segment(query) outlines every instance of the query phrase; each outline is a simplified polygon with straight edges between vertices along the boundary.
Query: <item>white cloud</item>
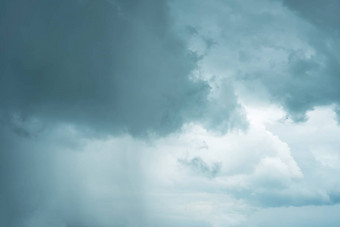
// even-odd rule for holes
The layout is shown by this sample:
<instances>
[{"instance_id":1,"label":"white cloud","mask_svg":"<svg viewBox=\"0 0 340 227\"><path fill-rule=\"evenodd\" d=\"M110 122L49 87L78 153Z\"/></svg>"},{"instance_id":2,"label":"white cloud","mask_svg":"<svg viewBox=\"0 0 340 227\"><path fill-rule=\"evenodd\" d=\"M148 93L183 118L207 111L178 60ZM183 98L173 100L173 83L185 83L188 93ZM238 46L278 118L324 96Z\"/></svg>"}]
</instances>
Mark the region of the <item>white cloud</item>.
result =
<instances>
[{"instance_id":1,"label":"white cloud","mask_svg":"<svg viewBox=\"0 0 340 227\"><path fill-rule=\"evenodd\" d=\"M108 225L115 223L137 226L141 223L150 226L157 226L163 224L184 226L247 226L252 219L254 212L266 212L278 206L304 206L308 205L333 204L339 202L339 170L331 159L327 158L330 153L337 156L340 145L336 138L340 129L335 120L335 113L330 108L318 109L309 113L309 121L296 125L289 120L284 120L285 112L274 106L263 107L255 111L253 106L245 107L249 121L249 130L235 130L226 134L215 133L195 124L186 125L181 132L148 141L126 136L93 139L70 126L61 126L35 138L35 142L23 138L18 145L22 148L31 150L33 155L19 161L23 167L35 162L35 170L29 169L26 175L35 175L35 186L26 187L26 194L33 199L36 190L42 184L49 185L43 188L45 197L41 200L39 208L28 214L24 220L32 226L42 226L48 223L56 227L59 223ZM21 173L17 179L22 179L25 175ZM310 159L300 158L306 156Z\"/></svg>"}]
</instances>

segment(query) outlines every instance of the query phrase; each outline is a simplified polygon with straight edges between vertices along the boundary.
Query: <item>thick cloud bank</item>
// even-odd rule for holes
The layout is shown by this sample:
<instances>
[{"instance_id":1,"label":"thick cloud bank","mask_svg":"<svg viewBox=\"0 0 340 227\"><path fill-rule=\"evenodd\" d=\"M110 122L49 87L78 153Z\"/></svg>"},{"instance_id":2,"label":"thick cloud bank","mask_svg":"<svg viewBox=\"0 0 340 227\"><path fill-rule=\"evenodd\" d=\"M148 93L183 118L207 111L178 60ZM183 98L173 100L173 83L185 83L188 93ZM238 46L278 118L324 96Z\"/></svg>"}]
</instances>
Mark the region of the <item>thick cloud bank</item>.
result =
<instances>
[{"instance_id":1,"label":"thick cloud bank","mask_svg":"<svg viewBox=\"0 0 340 227\"><path fill-rule=\"evenodd\" d=\"M0 95L1 114L5 117L15 114L24 118L35 117L55 122L69 122L92 127L99 131L119 132L121 131L139 135L149 131L165 134L179 128L185 120L196 119L204 113L209 91L209 85L202 81L190 79L190 75L196 64L197 57L188 51L183 43L172 30L167 3L163 0L131 1L79 1L75 0L49 1L36 0L32 1L1 1L1 41L0 66L1 70Z\"/></svg>"},{"instance_id":2,"label":"thick cloud bank","mask_svg":"<svg viewBox=\"0 0 340 227\"><path fill-rule=\"evenodd\" d=\"M340 88L339 2L335 0L318 1L268 0L140 0L2 0L0 7L0 226L16 227L113 226L217 226L339 226L340 180Z\"/></svg>"}]
</instances>

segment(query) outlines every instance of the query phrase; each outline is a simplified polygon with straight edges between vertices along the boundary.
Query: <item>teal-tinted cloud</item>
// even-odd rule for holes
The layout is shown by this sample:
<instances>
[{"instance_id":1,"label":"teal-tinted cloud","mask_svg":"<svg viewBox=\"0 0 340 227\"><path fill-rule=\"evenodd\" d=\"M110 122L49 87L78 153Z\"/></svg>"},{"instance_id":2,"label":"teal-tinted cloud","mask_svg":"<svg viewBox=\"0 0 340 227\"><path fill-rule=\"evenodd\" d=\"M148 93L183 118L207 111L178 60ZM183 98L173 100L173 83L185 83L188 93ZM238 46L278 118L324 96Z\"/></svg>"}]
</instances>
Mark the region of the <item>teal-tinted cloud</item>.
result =
<instances>
[{"instance_id":1,"label":"teal-tinted cloud","mask_svg":"<svg viewBox=\"0 0 340 227\"><path fill-rule=\"evenodd\" d=\"M101 1L46 1L36 0L31 2L19 1L1 1L1 45L0 62L1 74L0 103L3 115L19 114L24 118L33 116L44 119L48 122L68 122L110 133L127 132L136 135L142 135L149 131L164 134L174 131L187 120L196 119L201 115L207 102L206 97L209 92L209 85L202 81L190 79L191 71L196 67L196 57L186 49L185 45L175 34L171 27L171 21L166 1Z\"/></svg>"}]
</instances>

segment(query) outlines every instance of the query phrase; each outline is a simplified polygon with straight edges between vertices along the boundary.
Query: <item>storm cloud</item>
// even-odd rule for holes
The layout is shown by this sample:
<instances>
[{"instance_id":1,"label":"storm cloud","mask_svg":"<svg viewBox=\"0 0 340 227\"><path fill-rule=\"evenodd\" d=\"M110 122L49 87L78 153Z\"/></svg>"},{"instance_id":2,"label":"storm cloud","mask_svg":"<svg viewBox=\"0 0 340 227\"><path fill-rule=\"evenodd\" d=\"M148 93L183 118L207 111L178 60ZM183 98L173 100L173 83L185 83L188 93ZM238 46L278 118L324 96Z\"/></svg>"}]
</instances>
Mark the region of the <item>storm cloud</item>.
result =
<instances>
[{"instance_id":1,"label":"storm cloud","mask_svg":"<svg viewBox=\"0 0 340 227\"><path fill-rule=\"evenodd\" d=\"M335 215L340 203L340 125L339 4L336 0L319 1L267 0L184 0L31 0L2 0L0 7L0 225L13 227L113 226L269 226L336 225L340 219Z\"/></svg>"},{"instance_id":2,"label":"storm cloud","mask_svg":"<svg viewBox=\"0 0 340 227\"><path fill-rule=\"evenodd\" d=\"M24 118L35 117L54 122L67 122L107 132L126 132L139 135L149 132L164 134L176 130L187 120L196 119L201 116L207 101L206 97L209 92L209 86L205 81L191 79L190 75L196 64L197 56L185 48L185 44L172 30L172 19L169 15L169 9L166 1L75 1L46 1L36 0L32 2L22 1L1 1L1 53L0 57L1 71L1 115L8 118L15 114Z\"/></svg>"}]
</instances>

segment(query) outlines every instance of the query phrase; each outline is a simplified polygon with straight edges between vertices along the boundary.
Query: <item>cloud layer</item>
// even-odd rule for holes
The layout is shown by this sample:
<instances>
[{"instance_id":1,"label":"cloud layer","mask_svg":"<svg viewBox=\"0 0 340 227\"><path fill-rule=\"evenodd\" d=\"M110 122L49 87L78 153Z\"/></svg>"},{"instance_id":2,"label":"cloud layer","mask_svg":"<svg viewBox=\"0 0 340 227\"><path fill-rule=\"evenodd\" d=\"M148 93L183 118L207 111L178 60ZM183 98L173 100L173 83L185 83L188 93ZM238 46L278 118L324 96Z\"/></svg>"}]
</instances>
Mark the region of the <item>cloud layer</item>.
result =
<instances>
[{"instance_id":1,"label":"cloud layer","mask_svg":"<svg viewBox=\"0 0 340 227\"><path fill-rule=\"evenodd\" d=\"M339 40L339 4L336 0L316 1L267 0L250 1L156 0L53 0L13 1L5 0L0 3L0 160L0 226L46 226L267 226L338 225L340 219L336 215L340 200L340 139Z\"/></svg>"},{"instance_id":2,"label":"cloud layer","mask_svg":"<svg viewBox=\"0 0 340 227\"><path fill-rule=\"evenodd\" d=\"M136 135L144 134L149 131L164 134L178 129L185 121L199 119L206 110L209 86L205 81L191 79L191 72L195 68L197 57L185 48L184 44L172 29L167 1L41 1L37 0L30 3L23 1L3 1L1 26L2 30L1 41L2 49L0 58L1 64L1 112L3 116L16 114L24 118L35 117L54 122L68 122L106 132L127 132Z\"/></svg>"}]
</instances>

